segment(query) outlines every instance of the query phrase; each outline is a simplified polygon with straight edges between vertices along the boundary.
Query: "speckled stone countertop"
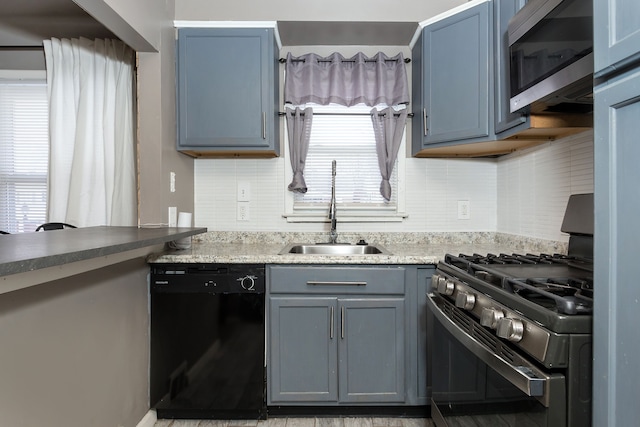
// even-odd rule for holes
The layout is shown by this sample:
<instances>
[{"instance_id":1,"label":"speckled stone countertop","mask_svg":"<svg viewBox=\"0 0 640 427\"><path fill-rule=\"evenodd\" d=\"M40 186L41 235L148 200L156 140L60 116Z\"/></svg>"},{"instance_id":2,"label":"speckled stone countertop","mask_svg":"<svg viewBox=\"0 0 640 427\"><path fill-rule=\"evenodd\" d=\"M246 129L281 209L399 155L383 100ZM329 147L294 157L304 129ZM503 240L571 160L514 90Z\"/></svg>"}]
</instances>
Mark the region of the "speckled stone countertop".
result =
<instances>
[{"instance_id":1,"label":"speckled stone countertop","mask_svg":"<svg viewBox=\"0 0 640 427\"><path fill-rule=\"evenodd\" d=\"M150 246L154 246L160 244L206 232L206 228L151 228L98 226L82 228L4 235L0 236L0 276L5 276L32 271L115 254Z\"/></svg>"},{"instance_id":2,"label":"speckled stone countertop","mask_svg":"<svg viewBox=\"0 0 640 427\"><path fill-rule=\"evenodd\" d=\"M213 231L193 237L191 248L182 250L171 250L149 256L147 260L151 263L238 263L283 264L435 264L448 253L457 254L516 252L527 253L566 253L567 247L566 243L498 233L343 233L337 238L339 243L355 243L361 240L384 247L391 254L359 255L312 255L292 254L278 255L285 245L292 243L310 244L328 242L328 233L217 232Z\"/></svg>"}]
</instances>

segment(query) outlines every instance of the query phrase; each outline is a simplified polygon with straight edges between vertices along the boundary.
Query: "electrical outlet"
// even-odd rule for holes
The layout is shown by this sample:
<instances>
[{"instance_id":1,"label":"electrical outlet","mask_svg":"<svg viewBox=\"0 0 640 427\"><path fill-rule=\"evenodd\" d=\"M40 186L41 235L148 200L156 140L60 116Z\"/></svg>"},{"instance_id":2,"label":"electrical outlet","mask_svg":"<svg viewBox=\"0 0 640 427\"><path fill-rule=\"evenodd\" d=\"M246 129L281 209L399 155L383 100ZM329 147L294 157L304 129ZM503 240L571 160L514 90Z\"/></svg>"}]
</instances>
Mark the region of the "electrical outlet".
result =
<instances>
[{"instance_id":1,"label":"electrical outlet","mask_svg":"<svg viewBox=\"0 0 640 427\"><path fill-rule=\"evenodd\" d=\"M171 227L176 227L177 225L177 207L169 207L168 210L168 226Z\"/></svg>"},{"instance_id":2,"label":"electrical outlet","mask_svg":"<svg viewBox=\"0 0 640 427\"><path fill-rule=\"evenodd\" d=\"M470 219L470 204L468 200L460 200L462 201L458 201L458 219L461 220L466 220Z\"/></svg>"},{"instance_id":3,"label":"electrical outlet","mask_svg":"<svg viewBox=\"0 0 640 427\"><path fill-rule=\"evenodd\" d=\"M249 182L243 181L237 183L237 201L240 202L246 202L250 201L250 186Z\"/></svg>"},{"instance_id":4,"label":"electrical outlet","mask_svg":"<svg viewBox=\"0 0 640 427\"><path fill-rule=\"evenodd\" d=\"M240 221L248 221L250 220L250 216L249 203L247 202L238 202L237 205L237 220Z\"/></svg>"}]
</instances>

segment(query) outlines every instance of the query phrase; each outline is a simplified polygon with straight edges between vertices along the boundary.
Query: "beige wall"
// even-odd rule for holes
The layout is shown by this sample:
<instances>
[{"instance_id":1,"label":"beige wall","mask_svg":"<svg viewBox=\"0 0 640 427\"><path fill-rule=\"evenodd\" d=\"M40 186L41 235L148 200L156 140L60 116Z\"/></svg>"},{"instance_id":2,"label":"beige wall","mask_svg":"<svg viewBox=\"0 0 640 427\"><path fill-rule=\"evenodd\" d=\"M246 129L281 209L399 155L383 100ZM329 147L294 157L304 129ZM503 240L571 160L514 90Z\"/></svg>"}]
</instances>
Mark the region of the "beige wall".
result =
<instances>
[{"instance_id":1,"label":"beige wall","mask_svg":"<svg viewBox=\"0 0 640 427\"><path fill-rule=\"evenodd\" d=\"M119 426L134 427L148 411L148 385L149 331L147 278L148 267L143 257L71 277L5 294L0 298L0 340L2 347L0 354L0 426L95 427Z\"/></svg>"}]
</instances>

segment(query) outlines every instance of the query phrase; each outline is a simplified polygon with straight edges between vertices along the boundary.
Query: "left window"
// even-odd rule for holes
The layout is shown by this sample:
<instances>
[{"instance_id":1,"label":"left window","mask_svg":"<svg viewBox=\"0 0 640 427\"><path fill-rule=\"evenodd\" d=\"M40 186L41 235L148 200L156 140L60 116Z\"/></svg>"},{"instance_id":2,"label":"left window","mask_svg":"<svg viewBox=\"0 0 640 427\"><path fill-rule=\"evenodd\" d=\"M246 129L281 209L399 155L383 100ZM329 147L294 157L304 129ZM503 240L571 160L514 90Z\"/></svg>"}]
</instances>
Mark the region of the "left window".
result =
<instances>
[{"instance_id":1,"label":"left window","mask_svg":"<svg viewBox=\"0 0 640 427\"><path fill-rule=\"evenodd\" d=\"M35 231L36 227L46 221L47 211L47 199L48 149L48 106L46 81L44 75L40 78L19 78L15 76L8 77L0 76L0 230L14 233Z\"/></svg>"}]
</instances>

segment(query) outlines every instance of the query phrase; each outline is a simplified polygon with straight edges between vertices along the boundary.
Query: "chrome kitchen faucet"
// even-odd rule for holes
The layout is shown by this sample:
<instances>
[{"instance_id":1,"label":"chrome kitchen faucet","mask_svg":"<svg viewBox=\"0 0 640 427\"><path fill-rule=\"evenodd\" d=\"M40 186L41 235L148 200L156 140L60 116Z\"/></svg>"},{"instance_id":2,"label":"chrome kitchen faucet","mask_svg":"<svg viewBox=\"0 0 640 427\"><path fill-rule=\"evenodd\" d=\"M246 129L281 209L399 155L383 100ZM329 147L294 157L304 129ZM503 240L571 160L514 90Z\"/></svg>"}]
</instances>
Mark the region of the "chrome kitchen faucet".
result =
<instances>
[{"instance_id":1,"label":"chrome kitchen faucet","mask_svg":"<svg viewBox=\"0 0 640 427\"><path fill-rule=\"evenodd\" d=\"M337 224L336 211L335 188L336 166L336 160L332 160L332 179L331 198L328 218L331 222L330 239L330 243L335 244L337 243L337 232L336 228Z\"/></svg>"}]
</instances>

